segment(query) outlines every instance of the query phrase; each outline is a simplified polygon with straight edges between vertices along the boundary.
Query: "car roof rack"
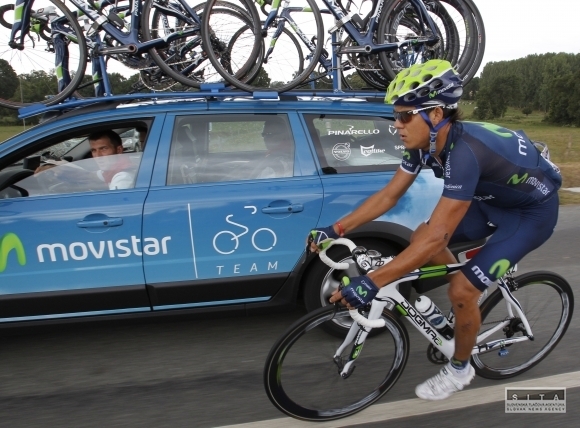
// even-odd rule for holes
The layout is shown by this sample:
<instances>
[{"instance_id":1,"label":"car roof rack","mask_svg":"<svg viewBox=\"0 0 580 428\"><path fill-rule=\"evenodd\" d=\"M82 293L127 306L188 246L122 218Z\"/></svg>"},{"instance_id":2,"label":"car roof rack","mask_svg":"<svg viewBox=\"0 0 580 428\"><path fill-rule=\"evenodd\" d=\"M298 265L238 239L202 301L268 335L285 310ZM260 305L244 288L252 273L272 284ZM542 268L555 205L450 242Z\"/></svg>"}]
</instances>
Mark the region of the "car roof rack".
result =
<instances>
[{"instance_id":1,"label":"car roof rack","mask_svg":"<svg viewBox=\"0 0 580 428\"><path fill-rule=\"evenodd\" d=\"M56 105L34 104L18 109L18 118L23 119L46 113L60 114L66 111L84 108L88 106L101 105L117 105L134 101L155 101L164 99L183 100L204 99L208 100L221 99L231 99L278 100L283 101L303 99L340 99L357 98L380 102L385 97L385 92L371 91L334 91L330 90L296 91L289 91L281 93L274 91L263 91L247 92L236 90L226 89L224 83L213 83L209 84L201 84L199 91L191 92L161 92L126 94L80 99L70 99Z\"/></svg>"}]
</instances>

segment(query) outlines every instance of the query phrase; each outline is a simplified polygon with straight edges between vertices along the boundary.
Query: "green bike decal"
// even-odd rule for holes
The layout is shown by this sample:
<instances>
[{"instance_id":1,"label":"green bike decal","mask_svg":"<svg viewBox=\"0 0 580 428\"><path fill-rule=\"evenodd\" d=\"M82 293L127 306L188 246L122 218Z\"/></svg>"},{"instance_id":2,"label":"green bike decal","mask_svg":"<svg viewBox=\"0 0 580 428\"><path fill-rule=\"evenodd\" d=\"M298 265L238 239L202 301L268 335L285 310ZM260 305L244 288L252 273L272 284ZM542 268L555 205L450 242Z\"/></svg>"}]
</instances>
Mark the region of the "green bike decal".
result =
<instances>
[{"instance_id":1,"label":"green bike decal","mask_svg":"<svg viewBox=\"0 0 580 428\"><path fill-rule=\"evenodd\" d=\"M509 268L510 268L511 264L508 259L501 259L493 264L490 269L489 273L497 278L503 277Z\"/></svg>"},{"instance_id":2,"label":"green bike decal","mask_svg":"<svg viewBox=\"0 0 580 428\"><path fill-rule=\"evenodd\" d=\"M353 359L357 358L362 349L363 345L364 344L360 344L354 349L351 358Z\"/></svg>"},{"instance_id":3,"label":"green bike decal","mask_svg":"<svg viewBox=\"0 0 580 428\"><path fill-rule=\"evenodd\" d=\"M507 182L507 184L512 184L517 185L515 184L520 184L525 181L528 177L528 173L526 173L521 176L520 178L518 174L514 174Z\"/></svg>"},{"instance_id":4,"label":"green bike decal","mask_svg":"<svg viewBox=\"0 0 580 428\"><path fill-rule=\"evenodd\" d=\"M18 263L23 267L26 263L26 257L24 248L19 238L16 234L12 233L6 233L0 240L0 273L6 269L8 256L13 249L16 253Z\"/></svg>"}]
</instances>

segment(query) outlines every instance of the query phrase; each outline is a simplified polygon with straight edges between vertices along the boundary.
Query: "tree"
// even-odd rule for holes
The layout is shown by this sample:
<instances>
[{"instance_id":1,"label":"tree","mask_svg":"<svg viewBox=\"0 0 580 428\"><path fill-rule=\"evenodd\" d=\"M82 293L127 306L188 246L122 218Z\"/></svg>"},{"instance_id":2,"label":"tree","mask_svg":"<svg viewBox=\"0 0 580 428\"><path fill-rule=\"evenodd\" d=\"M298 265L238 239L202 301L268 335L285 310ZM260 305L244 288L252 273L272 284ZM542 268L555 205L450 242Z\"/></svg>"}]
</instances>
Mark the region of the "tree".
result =
<instances>
[{"instance_id":1,"label":"tree","mask_svg":"<svg viewBox=\"0 0 580 428\"><path fill-rule=\"evenodd\" d=\"M463 89L463 94L462 99L465 100L475 100L477 93L479 90L480 82L480 78L478 77L474 77Z\"/></svg>"},{"instance_id":2,"label":"tree","mask_svg":"<svg viewBox=\"0 0 580 428\"><path fill-rule=\"evenodd\" d=\"M251 84L254 86L263 88L267 88L273 86L273 85L269 76L266 70L262 67L260 67L258 74Z\"/></svg>"},{"instance_id":3,"label":"tree","mask_svg":"<svg viewBox=\"0 0 580 428\"><path fill-rule=\"evenodd\" d=\"M17 75L9 63L5 59L0 59L0 82L2 82L0 86L0 98L6 99L10 99L15 94L17 89L19 85L19 80Z\"/></svg>"}]
</instances>

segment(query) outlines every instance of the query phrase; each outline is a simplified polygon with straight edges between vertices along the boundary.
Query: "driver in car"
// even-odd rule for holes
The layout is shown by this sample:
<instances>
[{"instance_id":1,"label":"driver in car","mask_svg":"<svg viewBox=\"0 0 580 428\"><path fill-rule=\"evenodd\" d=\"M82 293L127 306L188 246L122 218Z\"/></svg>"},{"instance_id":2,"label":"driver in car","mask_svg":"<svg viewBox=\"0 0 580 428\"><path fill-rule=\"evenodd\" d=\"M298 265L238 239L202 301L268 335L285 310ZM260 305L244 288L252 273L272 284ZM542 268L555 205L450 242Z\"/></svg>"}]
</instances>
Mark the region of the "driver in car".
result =
<instances>
[{"instance_id":1,"label":"driver in car","mask_svg":"<svg viewBox=\"0 0 580 428\"><path fill-rule=\"evenodd\" d=\"M122 140L118 134L111 130L104 130L91 133L88 138L91 150L91 154L99 166L98 177L107 184L110 190L132 188L134 181L134 174L129 171L132 166L130 161L124 156L112 156L123 154Z\"/></svg>"}]
</instances>

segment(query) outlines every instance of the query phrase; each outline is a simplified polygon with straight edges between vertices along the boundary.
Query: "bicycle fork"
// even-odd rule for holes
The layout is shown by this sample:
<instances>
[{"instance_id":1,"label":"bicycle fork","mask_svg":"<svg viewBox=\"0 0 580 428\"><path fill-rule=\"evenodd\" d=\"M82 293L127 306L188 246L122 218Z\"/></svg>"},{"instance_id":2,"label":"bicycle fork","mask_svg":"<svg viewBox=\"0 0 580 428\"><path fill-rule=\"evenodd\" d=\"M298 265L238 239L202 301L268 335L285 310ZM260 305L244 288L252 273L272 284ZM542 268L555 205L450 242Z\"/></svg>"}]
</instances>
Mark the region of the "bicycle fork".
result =
<instances>
[{"instance_id":1,"label":"bicycle fork","mask_svg":"<svg viewBox=\"0 0 580 428\"><path fill-rule=\"evenodd\" d=\"M353 320L353 322L345 339L335 353L333 359L339 370L339 374L343 379L347 379L351 375L355 368L354 362L360 355L365 341L372 328L370 327L363 327ZM387 302L378 301L374 301L371 307L367 318L373 320L379 318ZM353 344L347 361L345 364L341 355L352 342Z\"/></svg>"}]
</instances>

